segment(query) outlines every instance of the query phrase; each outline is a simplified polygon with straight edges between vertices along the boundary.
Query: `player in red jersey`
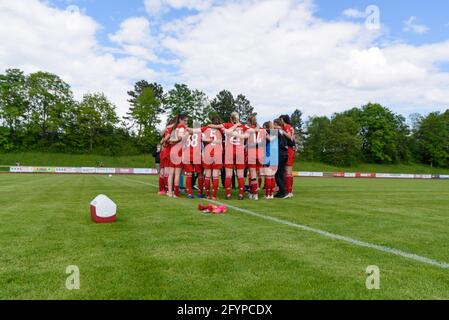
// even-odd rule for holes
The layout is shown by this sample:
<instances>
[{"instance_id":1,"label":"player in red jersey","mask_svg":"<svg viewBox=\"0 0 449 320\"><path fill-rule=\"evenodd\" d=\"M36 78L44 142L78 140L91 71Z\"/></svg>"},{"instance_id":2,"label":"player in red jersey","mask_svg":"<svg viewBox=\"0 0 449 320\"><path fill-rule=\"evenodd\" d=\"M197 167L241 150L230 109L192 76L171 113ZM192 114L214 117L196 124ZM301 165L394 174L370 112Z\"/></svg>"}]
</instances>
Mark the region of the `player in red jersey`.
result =
<instances>
[{"instance_id":1,"label":"player in red jersey","mask_svg":"<svg viewBox=\"0 0 449 320\"><path fill-rule=\"evenodd\" d=\"M185 136L189 134L187 128L188 117L185 115L179 115L177 123L171 135L170 142L172 145L170 153L170 160L173 165L174 169L173 188L174 193L168 195L175 198L180 198L180 191L179 189L180 179L183 167L182 158L183 140Z\"/></svg>"},{"instance_id":2,"label":"player in red jersey","mask_svg":"<svg viewBox=\"0 0 449 320\"><path fill-rule=\"evenodd\" d=\"M183 162L186 180L187 196L189 199L193 199L193 175L196 173L198 176L198 182L199 198L204 198L203 194L204 178L201 153L202 151L202 132L208 128L204 127L202 128L194 128L196 129L187 128L189 134L185 136L183 158Z\"/></svg>"},{"instance_id":3,"label":"player in red jersey","mask_svg":"<svg viewBox=\"0 0 449 320\"><path fill-rule=\"evenodd\" d=\"M258 200L258 191L260 186L260 182L258 181L258 177L260 174L260 170L263 165L261 159L264 158L265 148L265 142L266 130L260 130L257 123L257 116L251 116L248 120L249 129L246 134L245 138L247 139L247 155L248 153L247 162L247 166L249 170L250 190L250 199L254 200Z\"/></svg>"},{"instance_id":4,"label":"player in red jersey","mask_svg":"<svg viewBox=\"0 0 449 320\"><path fill-rule=\"evenodd\" d=\"M288 160L286 166L285 183L288 195L288 199L293 197L293 168L295 160L296 148L289 146L288 149ZM290 116L284 115L280 117L284 123L283 127L284 135L287 139L290 139L295 144L295 133L293 128L291 122Z\"/></svg>"},{"instance_id":5,"label":"player in red jersey","mask_svg":"<svg viewBox=\"0 0 449 320\"><path fill-rule=\"evenodd\" d=\"M217 196L219 185L220 175L223 164L223 134L222 130L217 128L221 124L221 120L217 115L212 118L212 125L207 127L203 131L203 141L205 145L203 156L203 167L205 170L205 178L204 187L206 195L208 199L217 200ZM212 198L210 194L211 177L212 179Z\"/></svg>"},{"instance_id":6,"label":"player in red jersey","mask_svg":"<svg viewBox=\"0 0 449 320\"><path fill-rule=\"evenodd\" d=\"M239 200L244 200L244 192L245 184L244 171L246 167L245 140L237 136L234 136L230 133L234 132L238 135L242 135L247 131L248 127L245 125L240 123L240 118L238 112L233 112L231 115L230 122L222 124L225 131L226 140L225 147L225 160L224 164L226 171L225 185L226 199L231 199L231 190L233 170L236 169L237 173L239 192Z\"/></svg>"},{"instance_id":7,"label":"player in red jersey","mask_svg":"<svg viewBox=\"0 0 449 320\"><path fill-rule=\"evenodd\" d=\"M172 145L170 142L171 135L174 127L178 121L178 117L174 117L174 118L170 120L167 126L164 130L162 134L163 138L161 141L162 148L161 155L161 172L159 182L159 194L164 195L166 194L172 197L173 193L173 185L174 169L174 165L171 163L170 156Z\"/></svg>"}]
</instances>

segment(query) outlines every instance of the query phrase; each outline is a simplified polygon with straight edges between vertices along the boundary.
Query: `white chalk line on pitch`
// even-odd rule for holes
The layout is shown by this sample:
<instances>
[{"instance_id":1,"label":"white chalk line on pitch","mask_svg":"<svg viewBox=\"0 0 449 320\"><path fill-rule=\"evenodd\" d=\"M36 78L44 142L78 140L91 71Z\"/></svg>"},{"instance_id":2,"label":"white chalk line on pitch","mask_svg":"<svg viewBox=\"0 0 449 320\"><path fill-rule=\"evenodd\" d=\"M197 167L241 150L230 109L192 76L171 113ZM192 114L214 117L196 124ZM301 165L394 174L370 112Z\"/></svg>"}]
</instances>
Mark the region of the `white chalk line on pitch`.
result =
<instances>
[{"instance_id":1,"label":"white chalk line on pitch","mask_svg":"<svg viewBox=\"0 0 449 320\"><path fill-rule=\"evenodd\" d=\"M350 237L343 236L307 226L291 222L267 215L258 213L216 201L204 199L206 201L218 205L225 205L229 208L234 210L240 212L256 217L288 226L305 231L313 233L333 239L349 243L356 246L372 249L409 259L444 269L449 269L449 263L439 261L397 249L381 245L374 244L354 239ZM158 188L157 185L137 180L124 178L122 176L121 179Z\"/></svg>"}]
</instances>

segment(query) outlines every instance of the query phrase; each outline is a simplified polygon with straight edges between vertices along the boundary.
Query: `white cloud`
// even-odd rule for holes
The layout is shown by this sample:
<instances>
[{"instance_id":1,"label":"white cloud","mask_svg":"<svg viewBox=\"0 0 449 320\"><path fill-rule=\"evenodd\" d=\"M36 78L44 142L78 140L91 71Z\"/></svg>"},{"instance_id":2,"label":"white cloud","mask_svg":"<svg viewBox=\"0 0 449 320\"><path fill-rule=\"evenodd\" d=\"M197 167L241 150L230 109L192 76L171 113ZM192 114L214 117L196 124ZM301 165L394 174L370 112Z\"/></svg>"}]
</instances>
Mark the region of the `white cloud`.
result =
<instances>
[{"instance_id":1,"label":"white cloud","mask_svg":"<svg viewBox=\"0 0 449 320\"><path fill-rule=\"evenodd\" d=\"M171 9L183 9L183 8L191 10L202 11L207 9L211 7L214 1L211 0L144 0L145 7L149 15L155 15L165 10Z\"/></svg>"},{"instance_id":2,"label":"white cloud","mask_svg":"<svg viewBox=\"0 0 449 320\"><path fill-rule=\"evenodd\" d=\"M121 23L120 28L115 34L110 34L109 39L113 42L119 45L122 49L122 53L147 60L156 60L157 58L154 54L152 48L156 47L156 40L151 37L150 24L146 18L140 17L134 17L127 19Z\"/></svg>"},{"instance_id":3,"label":"white cloud","mask_svg":"<svg viewBox=\"0 0 449 320\"><path fill-rule=\"evenodd\" d=\"M167 82L184 82L213 96L222 89L245 94L264 118L270 118L280 113L292 112L294 108L301 108L307 115L329 114L372 101L383 103L403 113L447 107L449 103L449 73L439 69L439 64L449 63L449 41L419 46L394 43L387 43L381 47L376 44L384 40L382 31L369 30L362 23L321 20L315 16L313 0L234 0L212 5L210 1L185 1L167 0L152 2L153 8L164 11L182 6L196 9L190 14L174 22L140 17L127 18L109 38L116 48L103 48L97 41L97 32L101 27L95 20L81 12L71 13L53 8L38 0L24 0L18 1L0 0L0 70L16 66L28 72L44 70L56 73L72 85L78 97L85 92L102 91L118 105L122 115L127 111L127 92L136 80ZM157 73L147 67L148 61L162 66L169 64L171 70ZM170 52L167 56L159 52Z\"/></svg>"},{"instance_id":4,"label":"white cloud","mask_svg":"<svg viewBox=\"0 0 449 320\"><path fill-rule=\"evenodd\" d=\"M316 18L311 1L268 0L264 1L246 1L226 3L199 14L170 24L170 31L177 31L163 41L164 45L179 57L180 79L195 87L206 90L208 94L212 95L225 88L237 93L241 92L247 95L262 115L268 117L281 112L290 112L298 106L308 114L328 114L372 101L384 103L402 112L426 108L433 109L449 105L449 92L444 90L449 84L449 74L438 70L437 63L449 60L448 42L419 47L393 44L381 48L376 45L382 38L380 31L369 31L363 24L346 22L326 21Z\"/></svg>"},{"instance_id":5,"label":"white cloud","mask_svg":"<svg viewBox=\"0 0 449 320\"><path fill-rule=\"evenodd\" d=\"M71 84L76 97L81 98L82 93L97 91L102 91L117 105L121 114L125 113L128 107L126 92L132 87L134 79L154 79L155 73L146 67L146 60L140 57L145 54L132 47L148 40L145 33L138 34L135 38L131 33L127 33L127 25L113 37L116 41L126 46L129 52L136 50L134 55L128 55L122 58L117 58L97 43L96 34L101 26L91 18L76 10L59 10L37 0L26 0L16 1L0 0L0 20L2 24L0 31L0 71L9 68L19 68L27 72L42 70L58 74L66 81Z\"/></svg>"},{"instance_id":6,"label":"white cloud","mask_svg":"<svg viewBox=\"0 0 449 320\"><path fill-rule=\"evenodd\" d=\"M349 9L344 10L343 14L348 17L353 18L366 18L367 16L366 12L357 10L358 9L351 8L347 8Z\"/></svg>"},{"instance_id":7,"label":"white cloud","mask_svg":"<svg viewBox=\"0 0 449 320\"><path fill-rule=\"evenodd\" d=\"M428 33L430 30L427 26L418 24L415 23L417 17L413 16L408 19L409 20L404 21L404 28L403 30L407 32L411 32L422 35Z\"/></svg>"}]
</instances>

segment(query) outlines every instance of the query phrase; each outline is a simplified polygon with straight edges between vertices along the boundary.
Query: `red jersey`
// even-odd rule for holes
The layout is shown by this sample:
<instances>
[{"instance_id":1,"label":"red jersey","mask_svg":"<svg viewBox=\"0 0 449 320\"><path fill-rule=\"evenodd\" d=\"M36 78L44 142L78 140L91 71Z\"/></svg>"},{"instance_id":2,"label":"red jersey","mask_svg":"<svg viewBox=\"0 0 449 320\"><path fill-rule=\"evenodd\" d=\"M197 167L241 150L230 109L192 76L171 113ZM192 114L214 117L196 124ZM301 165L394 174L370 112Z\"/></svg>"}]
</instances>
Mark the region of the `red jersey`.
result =
<instances>
[{"instance_id":1,"label":"red jersey","mask_svg":"<svg viewBox=\"0 0 449 320\"><path fill-rule=\"evenodd\" d=\"M289 134L289 135L293 136L294 134L294 130L292 126L288 124L286 124L283 126L283 130Z\"/></svg>"},{"instance_id":2,"label":"red jersey","mask_svg":"<svg viewBox=\"0 0 449 320\"><path fill-rule=\"evenodd\" d=\"M223 141L223 133L221 129L216 129L208 127L204 127L202 131L203 133L203 140L207 146L208 145L214 146L217 145L221 147L222 147ZM212 149L211 154L211 156L214 156L214 149Z\"/></svg>"},{"instance_id":3,"label":"red jersey","mask_svg":"<svg viewBox=\"0 0 449 320\"><path fill-rule=\"evenodd\" d=\"M230 144L235 146L235 147L244 145L244 139L242 139L238 137L230 137ZM248 129L248 127L246 125L240 124L235 130L238 134L243 135ZM225 129L229 129L235 126L234 125L233 123L224 123L223 125Z\"/></svg>"}]
</instances>

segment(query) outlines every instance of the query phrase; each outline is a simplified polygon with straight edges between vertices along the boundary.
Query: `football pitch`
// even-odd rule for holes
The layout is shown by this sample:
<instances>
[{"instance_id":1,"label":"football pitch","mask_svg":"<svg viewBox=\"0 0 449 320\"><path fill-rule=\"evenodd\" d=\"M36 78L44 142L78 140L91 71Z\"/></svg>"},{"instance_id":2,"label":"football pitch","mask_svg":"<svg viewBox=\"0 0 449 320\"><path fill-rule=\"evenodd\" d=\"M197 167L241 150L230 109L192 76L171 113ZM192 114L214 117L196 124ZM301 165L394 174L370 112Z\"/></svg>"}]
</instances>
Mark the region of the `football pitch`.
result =
<instances>
[{"instance_id":1,"label":"football pitch","mask_svg":"<svg viewBox=\"0 0 449 320\"><path fill-rule=\"evenodd\" d=\"M299 178L295 180L295 198L286 200L228 201L229 211L224 215L207 215L197 211L197 205L206 201L161 197L156 194L156 177L130 176L34 175L20 175L2 174L0 181L0 299L291 299L449 299L449 180L383 180ZM89 202L99 194L107 195L118 204L118 222L107 225L97 225L90 221ZM66 268L71 265L78 266L80 274L80 290L67 290L66 285ZM367 266L377 266L380 271L380 290L367 290Z\"/></svg>"}]
</instances>

